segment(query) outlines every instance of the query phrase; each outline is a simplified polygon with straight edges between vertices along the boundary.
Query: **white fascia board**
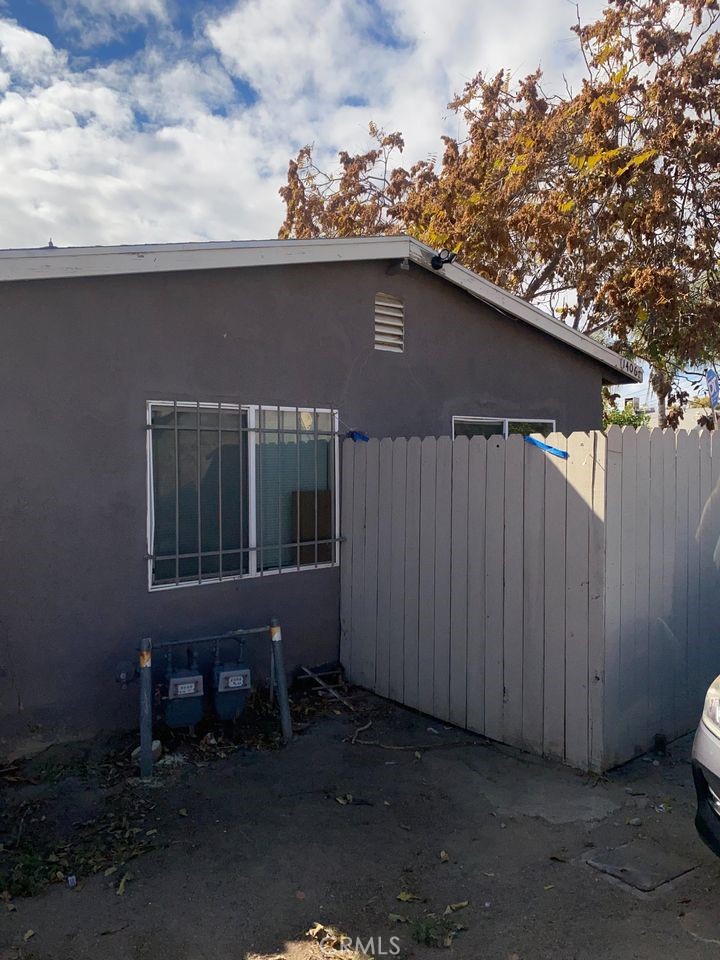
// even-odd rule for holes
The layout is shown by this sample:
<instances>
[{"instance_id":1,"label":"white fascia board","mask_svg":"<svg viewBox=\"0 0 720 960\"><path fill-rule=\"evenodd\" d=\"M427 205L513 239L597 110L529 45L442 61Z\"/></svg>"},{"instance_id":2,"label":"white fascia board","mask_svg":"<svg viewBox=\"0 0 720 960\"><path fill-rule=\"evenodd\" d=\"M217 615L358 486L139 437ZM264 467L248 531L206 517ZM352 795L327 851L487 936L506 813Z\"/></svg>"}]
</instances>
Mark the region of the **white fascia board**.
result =
<instances>
[{"instance_id":1,"label":"white fascia board","mask_svg":"<svg viewBox=\"0 0 720 960\"><path fill-rule=\"evenodd\" d=\"M0 281L98 276L276 265L372 260L401 259L408 257L410 246L409 238L401 236L367 238L214 242L104 247L87 247L0 251Z\"/></svg>"},{"instance_id":2,"label":"white fascia board","mask_svg":"<svg viewBox=\"0 0 720 960\"><path fill-rule=\"evenodd\" d=\"M0 282L9 281L119 275L293 264L409 259L506 314L521 320L616 371L630 382L643 382L642 369L596 341L459 265L447 264L439 271L432 270L431 261L435 251L410 237L400 235L362 238L212 242L101 247L51 248L0 251Z\"/></svg>"},{"instance_id":3,"label":"white fascia board","mask_svg":"<svg viewBox=\"0 0 720 960\"><path fill-rule=\"evenodd\" d=\"M432 269L431 260L435 251L421 243L411 239L409 259L460 287L478 299L508 315L521 320L618 372L629 382L643 382L643 372L640 366L616 353L590 337L574 329L520 298L513 295L464 267L454 263L446 264L439 270Z\"/></svg>"}]
</instances>

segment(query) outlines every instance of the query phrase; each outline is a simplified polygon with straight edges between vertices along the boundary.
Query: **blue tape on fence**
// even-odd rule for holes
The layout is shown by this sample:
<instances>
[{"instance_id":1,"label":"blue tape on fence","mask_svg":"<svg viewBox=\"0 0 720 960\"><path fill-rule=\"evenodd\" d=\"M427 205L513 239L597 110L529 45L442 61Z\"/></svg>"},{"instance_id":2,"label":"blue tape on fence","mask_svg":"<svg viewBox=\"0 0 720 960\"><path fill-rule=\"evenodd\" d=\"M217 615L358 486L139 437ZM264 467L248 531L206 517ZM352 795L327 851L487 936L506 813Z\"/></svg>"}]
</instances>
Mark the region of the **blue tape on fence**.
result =
<instances>
[{"instance_id":1,"label":"blue tape on fence","mask_svg":"<svg viewBox=\"0 0 720 960\"><path fill-rule=\"evenodd\" d=\"M568 452L552 446L541 441L531 436L525 435L524 440L529 443L534 445L546 452L563 459L568 459L569 456Z\"/></svg>"}]
</instances>

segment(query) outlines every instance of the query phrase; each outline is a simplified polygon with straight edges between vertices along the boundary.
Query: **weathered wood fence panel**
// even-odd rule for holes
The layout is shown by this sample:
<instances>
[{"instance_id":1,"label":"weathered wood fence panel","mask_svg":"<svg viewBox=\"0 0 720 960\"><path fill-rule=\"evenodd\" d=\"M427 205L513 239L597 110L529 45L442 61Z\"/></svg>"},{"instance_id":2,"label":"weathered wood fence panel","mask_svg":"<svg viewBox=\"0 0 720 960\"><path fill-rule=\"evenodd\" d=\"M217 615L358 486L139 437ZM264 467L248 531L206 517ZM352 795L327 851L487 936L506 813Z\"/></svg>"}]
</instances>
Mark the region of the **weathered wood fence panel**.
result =
<instances>
[{"instance_id":1,"label":"weathered wood fence panel","mask_svg":"<svg viewBox=\"0 0 720 960\"><path fill-rule=\"evenodd\" d=\"M605 596L605 730L602 768L612 766L652 747L656 733L672 739L692 730L698 722L707 686L720 671L720 641L716 628L720 607L720 449L714 435L704 431L639 430L612 428L607 434L608 459L605 489L606 569Z\"/></svg>"},{"instance_id":2,"label":"weathered wood fence panel","mask_svg":"<svg viewBox=\"0 0 720 960\"><path fill-rule=\"evenodd\" d=\"M720 648L714 632L720 609L720 444L712 434L612 428L608 433L551 435L546 442L570 455L564 460L523 441L523 437L398 439L344 444L342 481L341 658L350 679L386 697L484 735L586 769L605 769L651 747L656 733L672 739L695 726L707 685L720 670Z\"/></svg>"}]
</instances>

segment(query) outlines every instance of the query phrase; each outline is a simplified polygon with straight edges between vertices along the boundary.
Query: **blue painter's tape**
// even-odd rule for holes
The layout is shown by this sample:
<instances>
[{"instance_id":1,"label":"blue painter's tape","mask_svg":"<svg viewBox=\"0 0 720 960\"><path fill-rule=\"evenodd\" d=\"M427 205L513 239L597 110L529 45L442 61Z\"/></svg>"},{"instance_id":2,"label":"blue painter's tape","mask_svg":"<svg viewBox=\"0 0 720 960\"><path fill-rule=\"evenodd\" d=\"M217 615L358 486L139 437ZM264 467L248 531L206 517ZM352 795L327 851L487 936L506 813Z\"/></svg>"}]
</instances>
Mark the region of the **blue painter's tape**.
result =
<instances>
[{"instance_id":1,"label":"blue painter's tape","mask_svg":"<svg viewBox=\"0 0 720 960\"><path fill-rule=\"evenodd\" d=\"M546 452L563 459L568 459L569 455L568 452L552 446L525 434L524 441L534 445Z\"/></svg>"}]
</instances>

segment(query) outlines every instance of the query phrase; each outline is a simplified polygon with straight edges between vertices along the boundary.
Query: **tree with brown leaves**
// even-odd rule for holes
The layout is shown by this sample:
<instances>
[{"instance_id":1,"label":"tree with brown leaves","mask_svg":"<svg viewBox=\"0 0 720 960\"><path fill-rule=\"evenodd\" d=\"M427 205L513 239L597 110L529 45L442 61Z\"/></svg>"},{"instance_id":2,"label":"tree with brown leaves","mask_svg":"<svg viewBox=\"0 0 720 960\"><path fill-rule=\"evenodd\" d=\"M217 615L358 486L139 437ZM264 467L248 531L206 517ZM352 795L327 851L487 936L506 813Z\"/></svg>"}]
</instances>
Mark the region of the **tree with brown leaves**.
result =
<instances>
[{"instance_id":1,"label":"tree with brown leaves","mask_svg":"<svg viewBox=\"0 0 720 960\"><path fill-rule=\"evenodd\" d=\"M549 95L543 89L540 70L513 88L505 71L491 79L479 74L449 106L465 120L466 137L461 141L445 136L441 162L421 161L407 169L399 164L403 136L370 126L373 148L360 156L341 152L339 173L325 173L317 167L308 146L289 165L287 184L280 191L288 210L280 237L353 236L406 232L435 247L450 247L466 266L526 299L538 302L569 324L651 364L653 384L663 405L682 396L673 386L680 372L720 357L720 273L718 269L720 213L720 20L717 0L612 0L598 22L573 27L586 68L580 91Z\"/></svg>"}]
</instances>

